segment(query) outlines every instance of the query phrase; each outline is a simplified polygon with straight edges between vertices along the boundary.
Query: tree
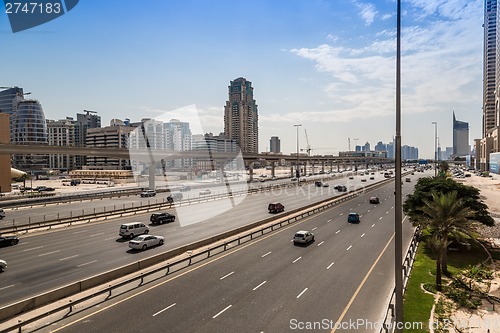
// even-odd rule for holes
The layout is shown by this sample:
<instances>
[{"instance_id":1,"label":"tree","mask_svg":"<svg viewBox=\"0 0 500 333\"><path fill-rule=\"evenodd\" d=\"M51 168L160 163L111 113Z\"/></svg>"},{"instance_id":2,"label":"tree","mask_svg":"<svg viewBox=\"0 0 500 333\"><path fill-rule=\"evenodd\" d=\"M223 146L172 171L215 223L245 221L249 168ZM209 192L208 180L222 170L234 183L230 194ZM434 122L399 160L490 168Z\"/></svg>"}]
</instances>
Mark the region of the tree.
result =
<instances>
[{"instance_id":1,"label":"tree","mask_svg":"<svg viewBox=\"0 0 500 333\"><path fill-rule=\"evenodd\" d=\"M472 221L477 221L482 224L489 226L494 226L494 219L489 214L487 205L479 198L479 190L471 186L464 185L455 181L451 178L439 177L427 177L425 178L421 178L416 182L414 193L408 196L405 201L403 207L404 212L409 216L411 220L414 220L423 214L422 208L424 205L424 200L432 200L432 193L440 193L444 194L456 191L457 193L457 199L463 200L465 206L472 210L475 214L468 219Z\"/></svg>"},{"instance_id":2,"label":"tree","mask_svg":"<svg viewBox=\"0 0 500 333\"><path fill-rule=\"evenodd\" d=\"M432 200L424 200L424 204L421 209L422 213L420 216L415 216L412 220L413 223L427 230L431 236L428 243L436 259L436 289L441 291L441 273L447 274L447 248L450 243L450 237L460 237L463 235L474 237L475 229L470 218L473 218L474 213L466 204L463 200L458 198L458 192L454 191L445 194L435 192L431 194Z\"/></svg>"}]
</instances>

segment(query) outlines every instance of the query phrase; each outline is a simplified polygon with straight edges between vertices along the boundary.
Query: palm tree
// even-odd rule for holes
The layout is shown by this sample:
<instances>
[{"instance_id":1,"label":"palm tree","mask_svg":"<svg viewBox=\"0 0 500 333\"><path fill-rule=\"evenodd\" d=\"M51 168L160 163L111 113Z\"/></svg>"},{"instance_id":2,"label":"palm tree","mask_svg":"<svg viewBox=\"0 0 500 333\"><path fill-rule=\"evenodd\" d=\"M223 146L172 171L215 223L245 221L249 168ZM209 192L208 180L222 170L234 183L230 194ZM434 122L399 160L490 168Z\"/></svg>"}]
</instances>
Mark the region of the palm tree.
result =
<instances>
[{"instance_id":1,"label":"palm tree","mask_svg":"<svg viewBox=\"0 0 500 333\"><path fill-rule=\"evenodd\" d=\"M450 243L449 237L457 238L461 238L466 235L474 238L474 226L472 225L474 213L463 201L457 197L457 191L446 193L432 193L432 200L424 200L424 205L421 210L423 214L417 217L415 222L423 228L426 228L431 234L429 245L436 259L436 289L441 291L441 273L448 274L447 267L447 248Z\"/></svg>"}]
</instances>

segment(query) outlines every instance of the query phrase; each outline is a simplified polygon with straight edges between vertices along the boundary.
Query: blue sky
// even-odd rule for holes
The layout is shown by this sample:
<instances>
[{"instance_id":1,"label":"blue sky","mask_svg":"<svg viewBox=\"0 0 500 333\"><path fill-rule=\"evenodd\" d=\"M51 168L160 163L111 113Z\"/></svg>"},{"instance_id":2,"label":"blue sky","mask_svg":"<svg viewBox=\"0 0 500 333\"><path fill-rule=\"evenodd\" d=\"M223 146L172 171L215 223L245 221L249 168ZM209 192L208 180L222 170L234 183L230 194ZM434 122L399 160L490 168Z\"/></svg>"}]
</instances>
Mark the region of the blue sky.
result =
<instances>
[{"instance_id":1,"label":"blue sky","mask_svg":"<svg viewBox=\"0 0 500 333\"><path fill-rule=\"evenodd\" d=\"M85 109L98 111L106 126L112 118L137 120L144 118L163 118L166 112L194 104L200 115L204 132L223 132L223 108L228 96L229 81L243 76L252 82L259 111L259 151L267 151L270 136L280 136L283 153L296 151L296 133L293 124L301 124L300 147L306 148L304 129L306 129L313 154L326 154L348 149L348 137L352 145L391 141L395 131L395 58L396 0L363 1L359 0L271 0L236 1L170 0L116 1L82 0L74 9L56 20L23 32L12 34L5 11L0 14L0 37L2 41L1 86L20 86L41 102L48 120L74 116ZM432 157L434 146L434 121L438 122L440 147L452 146L452 111L461 120L470 123L470 141L481 136L482 102L483 2L478 0L402 0L402 143L418 147L422 158Z\"/></svg>"}]
</instances>

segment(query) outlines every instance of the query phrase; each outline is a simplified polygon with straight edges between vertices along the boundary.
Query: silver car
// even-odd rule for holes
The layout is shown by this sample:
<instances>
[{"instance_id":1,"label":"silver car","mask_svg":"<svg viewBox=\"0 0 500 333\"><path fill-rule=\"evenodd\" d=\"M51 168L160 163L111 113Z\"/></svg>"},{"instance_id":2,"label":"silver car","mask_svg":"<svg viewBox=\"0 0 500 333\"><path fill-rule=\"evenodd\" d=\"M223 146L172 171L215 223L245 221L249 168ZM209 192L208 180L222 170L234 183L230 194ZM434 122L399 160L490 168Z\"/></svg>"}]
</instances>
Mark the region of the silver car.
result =
<instances>
[{"instance_id":1,"label":"silver car","mask_svg":"<svg viewBox=\"0 0 500 333\"><path fill-rule=\"evenodd\" d=\"M149 247L158 246L160 246L164 244L164 237L160 236L148 235L141 235L136 237L129 241L129 247L133 249L144 250L145 250Z\"/></svg>"},{"instance_id":2,"label":"silver car","mask_svg":"<svg viewBox=\"0 0 500 333\"><path fill-rule=\"evenodd\" d=\"M303 230L300 230L295 233L293 240L294 244L304 244L315 241L314 240L314 234L311 232Z\"/></svg>"}]
</instances>

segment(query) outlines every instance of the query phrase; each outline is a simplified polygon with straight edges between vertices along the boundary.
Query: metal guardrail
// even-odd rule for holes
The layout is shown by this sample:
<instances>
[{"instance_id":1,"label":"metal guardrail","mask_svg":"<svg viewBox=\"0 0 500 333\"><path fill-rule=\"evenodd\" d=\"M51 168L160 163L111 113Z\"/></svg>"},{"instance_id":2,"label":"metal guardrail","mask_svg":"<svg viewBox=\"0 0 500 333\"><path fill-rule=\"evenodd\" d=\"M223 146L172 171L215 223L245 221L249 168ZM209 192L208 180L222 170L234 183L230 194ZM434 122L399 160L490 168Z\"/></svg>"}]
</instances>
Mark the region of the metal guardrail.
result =
<instances>
[{"instance_id":1,"label":"metal guardrail","mask_svg":"<svg viewBox=\"0 0 500 333\"><path fill-rule=\"evenodd\" d=\"M84 302L99 296L107 294L106 299L110 299L113 295L113 291L119 288L135 282L139 282L136 287L144 285L145 279L156 273L164 271L164 276L172 273L209 258L214 255L224 252L229 248L240 245L261 236L329 208L335 205L346 201L364 192L368 189L374 189L389 183L393 179L389 179L343 195L340 197L326 199L294 210L277 222L263 227L256 231L252 231L246 234L234 237L228 240L224 240L222 244L212 247L190 256L164 265L160 267L141 274L125 281L115 284L108 285L102 289L91 294L80 298L74 297L67 303L55 307L43 313L23 321L18 322L5 329L5 331L11 331L17 329L20 333L23 327L40 320L54 313L68 309L70 314L74 307ZM206 243L209 239L213 243L255 228L262 224L269 223L270 218L247 225L204 240L199 241L189 245L168 251L177 255L185 253L182 249L203 247L195 245ZM21 301L22 312L34 309L33 306L36 302L32 299ZM81 281L77 284L87 286L87 290L96 286L91 286L87 283ZM8 313L8 306L0 308L1 312ZM162 257L162 262L169 260L164 258L165 255L158 255L154 257ZM62 294L57 289L51 292L55 294ZM65 295L59 297L59 299L74 295ZM110 281L100 282L103 284ZM147 258L144 260L151 260L151 258ZM177 266L177 270L173 268ZM87 280L92 280L92 277ZM182 264L186 266L179 266ZM2 320L7 318L0 318Z\"/></svg>"},{"instance_id":2,"label":"metal guardrail","mask_svg":"<svg viewBox=\"0 0 500 333\"><path fill-rule=\"evenodd\" d=\"M403 262L403 292L406 292L406 287L409 279L411 270L415 259L418 247L421 234L420 230L417 228L414 232L412 239ZM396 327L395 318L395 300L396 292L395 288L394 288L390 299L388 303L387 309L379 333L393 333Z\"/></svg>"}]
</instances>

